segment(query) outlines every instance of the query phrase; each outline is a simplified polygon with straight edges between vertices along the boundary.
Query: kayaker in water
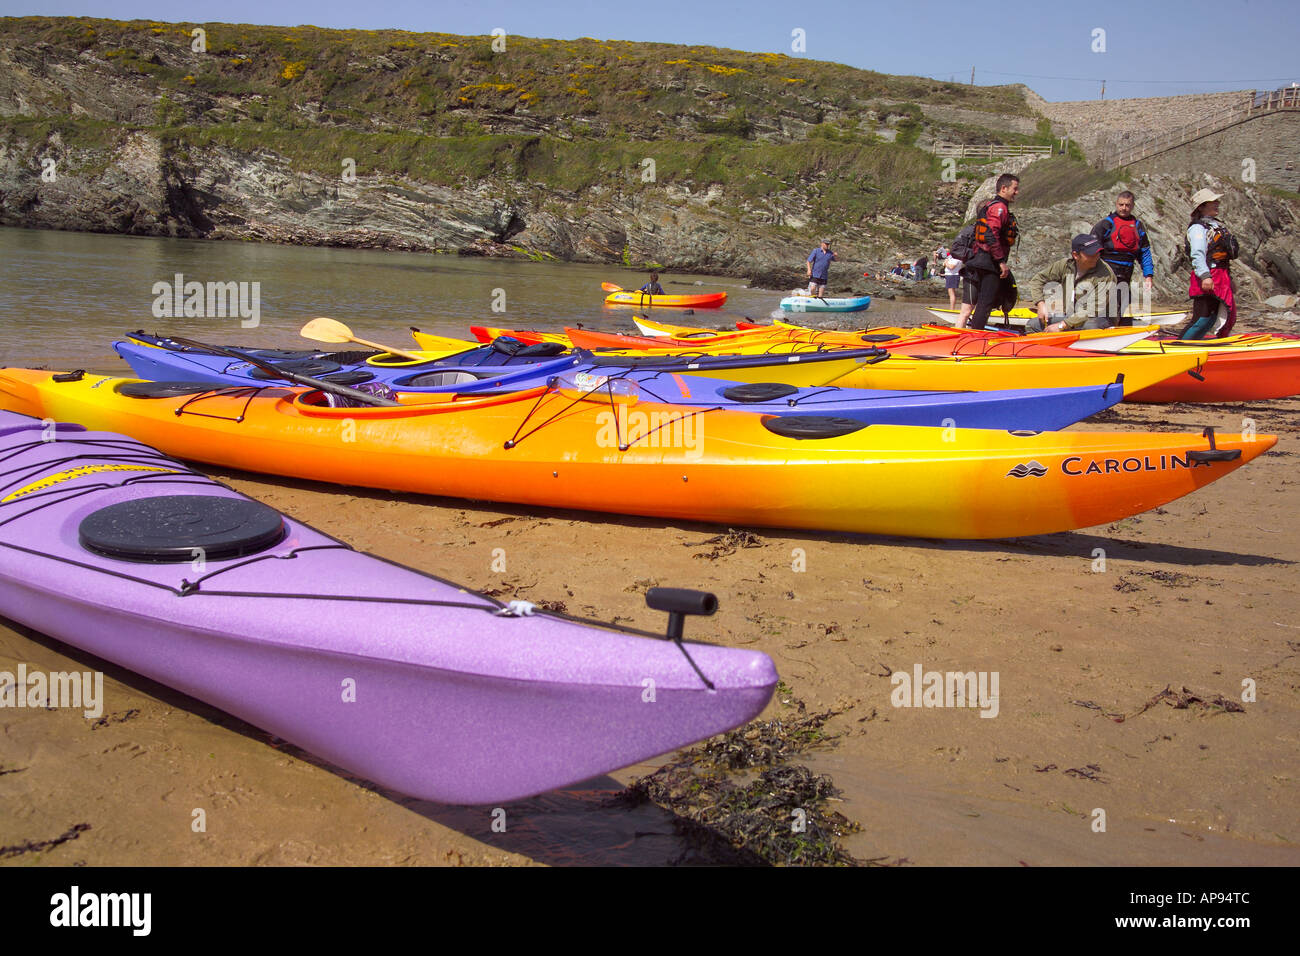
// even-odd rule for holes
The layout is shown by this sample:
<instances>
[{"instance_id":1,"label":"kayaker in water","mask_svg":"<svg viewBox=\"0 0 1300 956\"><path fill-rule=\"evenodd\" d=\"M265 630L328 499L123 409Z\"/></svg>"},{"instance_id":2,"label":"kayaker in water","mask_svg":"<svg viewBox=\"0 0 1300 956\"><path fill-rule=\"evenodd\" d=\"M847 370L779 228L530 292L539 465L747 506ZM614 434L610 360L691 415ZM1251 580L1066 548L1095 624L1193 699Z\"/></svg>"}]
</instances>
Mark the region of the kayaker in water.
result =
<instances>
[{"instance_id":1,"label":"kayaker in water","mask_svg":"<svg viewBox=\"0 0 1300 956\"><path fill-rule=\"evenodd\" d=\"M808 295L824 297L826 285L828 280L830 262L837 260L837 256L831 249L830 239L823 239L820 244L820 248L813 250L806 260L808 281Z\"/></svg>"},{"instance_id":2,"label":"kayaker in water","mask_svg":"<svg viewBox=\"0 0 1300 956\"><path fill-rule=\"evenodd\" d=\"M1192 302L1192 314L1185 324L1176 329L1182 339L1198 339L1213 335L1228 335L1235 323L1236 315L1233 287L1229 269L1229 262L1238 256L1238 242L1218 219L1220 195L1204 187L1192 196L1193 211L1187 232L1185 250L1192 267L1189 292ZM1216 333L1215 326L1221 318L1225 324Z\"/></svg>"},{"instance_id":3,"label":"kayaker in water","mask_svg":"<svg viewBox=\"0 0 1300 956\"><path fill-rule=\"evenodd\" d=\"M1121 306L1126 308L1131 297L1130 284L1134 268L1140 257L1142 268L1144 288L1149 292L1153 285L1154 266L1149 238L1142 221L1133 215L1135 195L1127 190L1117 194L1114 212L1096 224L1091 231L1103 244L1102 259L1111 267L1119 284ZM1132 318L1119 320L1121 325L1133 325Z\"/></svg>"},{"instance_id":4,"label":"kayaker in water","mask_svg":"<svg viewBox=\"0 0 1300 956\"><path fill-rule=\"evenodd\" d=\"M1106 328L1111 326L1111 303L1117 302L1115 274L1102 259L1103 246L1094 234L1081 234L1072 239L1070 257L1053 263L1033 276L1026 285L1026 301L1033 303L1038 315L1026 323L1026 332ZM1053 316L1063 312L1064 318L1052 322Z\"/></svg>"},{"instance_id":5,"label":"kayaker in water","mask_svg":"<svg viewBox=\"0 0 1300 956\"><path fill-rule=\"evenodd\" d=\"M984 329L992 310L1002 298L1002 280L1010 274L1007 259L1018 235L1016 220L1009 208L1018 195L1019 177L1006 172L997 179L995 197L977 206L974 242L974 255L965 261L962 276L969 278L976 290L975 305L969 321L970 328Z\"/></svg>"},{"instance_id":6,"label":"kayaker in water","mask_svg":"<svg viewBox=\"0 0 1300 956\"><path fill-rule=\"evenodd\" d=\"M661 295L665 294L663 289L659 282L659 274L656 272L650 272L650 280L639 289L640 292L653 295Z\"/></svg>"}]
</instances>

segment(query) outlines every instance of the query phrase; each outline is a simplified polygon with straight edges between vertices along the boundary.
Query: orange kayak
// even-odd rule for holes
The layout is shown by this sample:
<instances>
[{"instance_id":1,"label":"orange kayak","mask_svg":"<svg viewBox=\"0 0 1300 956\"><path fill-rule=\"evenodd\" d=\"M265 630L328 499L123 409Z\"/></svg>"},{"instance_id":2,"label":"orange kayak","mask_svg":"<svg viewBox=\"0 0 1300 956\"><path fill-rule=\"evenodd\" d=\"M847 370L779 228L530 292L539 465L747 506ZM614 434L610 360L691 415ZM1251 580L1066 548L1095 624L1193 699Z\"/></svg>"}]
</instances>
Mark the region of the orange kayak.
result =
<instances>
[{"instance_id":1,"label":"orange kayak","mask_svg":"<svg viewBox=\"0 0 1300 956\"><path fill-rule=\"evenodd\" d=\"M782 417L637 401L636 396L542 389L463 400L452 395L404 394L398 407L327 408L319 391L237 388L176 394L177 386L98 376L0 369L0 408L127 434L174 456L230 467L314 480L436 495L717 523L943 538L992 538L1047 533L1107 523L1163 504L1223 477L1273 446L1275 436L1061 432L1035 433L874 425L823 416Z\"/></svg>"},{"instance_id":2,"label":"orange kayak","mask_svg":"<svg viewBox=\"0 0 1300 956\"><path fill-rule=\"evenodd\" d=\"M1256 347L1196 349L1170 345L1146 350L1137 354L1196 354L1202 357L1201 380L1182 375L1126 396L1126 400L1144 403L1253 401L1287 397L1300 394L1300 348L1282 343L1275 347Z\"/></svg>"},{"instance_id":3,"label":"orange kayak","mask_svg":"<svg viewBox=\"0 0 1300 956\"><path fill-rule=\"evenodd\" d=\"M696 294L663 294L655 295L629 290L612 293L606 297L605 304L638 307L711 308L721 307L727 299L727 292Z\"/></svg>"}]
</instances>

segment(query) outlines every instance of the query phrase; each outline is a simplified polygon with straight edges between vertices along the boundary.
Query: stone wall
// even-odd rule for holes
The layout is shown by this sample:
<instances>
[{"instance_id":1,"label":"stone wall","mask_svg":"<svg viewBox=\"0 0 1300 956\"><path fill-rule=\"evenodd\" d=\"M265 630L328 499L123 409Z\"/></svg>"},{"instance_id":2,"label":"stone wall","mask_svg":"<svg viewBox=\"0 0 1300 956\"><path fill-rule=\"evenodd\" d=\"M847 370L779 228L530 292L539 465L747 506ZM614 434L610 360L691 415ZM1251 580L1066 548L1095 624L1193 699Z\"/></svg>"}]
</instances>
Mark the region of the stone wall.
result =
<instances>
[{"instance_id":1,"label":"stone wall","mask_svg":"<svg viewBox=\"0 0 1300 956\"><path fill-rule=\"evenodd\" d=\"M1055 123L1060 123L1083 149L1089 160L1095 160L1103 153L1134 144L1157 134L1178 128L1200 117L1250 100L1253 91L1235 91L1231 92L1164 97L1055 102L1038 101L1032 104Z\"/></svg>"},{"instance_id":2,"label":"stone wall","mask_svg":"<svg viewBox=\"0 0 1300 956\"><path fill-rule=\"evenodd\" d=\"M1300 112L1280 112L1260 116L1138 162L1128 168L1135 173L1168 173L1189 178L1210 174L1242 183L1249 183L1252 171L1256 184L1274 186L1300 193ZM1253 160L1253 167L1245 160Z\"/></svg>"},{"instance_id":3,"label":"stone wall","mask_svg":"<svg viewBox=\"0 0 1300 956\"><path fill-rule=\"evenodd\" d=\"M921 104L922 113L928 121L939 124L948 123L956 123L1029 135L1036 133L1037 120L1033 118L991 113L963 108L929 104Z\"/></svg>"}]
</instances>

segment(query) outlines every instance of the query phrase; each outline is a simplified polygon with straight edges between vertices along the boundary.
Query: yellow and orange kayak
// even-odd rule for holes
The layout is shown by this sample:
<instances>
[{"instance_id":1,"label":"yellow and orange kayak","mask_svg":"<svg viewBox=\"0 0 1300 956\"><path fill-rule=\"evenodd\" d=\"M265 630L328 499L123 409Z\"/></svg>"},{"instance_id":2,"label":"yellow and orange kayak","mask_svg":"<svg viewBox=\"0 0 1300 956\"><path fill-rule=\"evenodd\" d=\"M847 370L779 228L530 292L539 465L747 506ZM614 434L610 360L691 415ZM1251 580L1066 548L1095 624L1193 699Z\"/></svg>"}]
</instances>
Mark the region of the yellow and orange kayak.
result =
<instances>
[{"instance_id":1,"label":"yellow and orange kayak","mask_svg":"<svg viewBox=\"0 0 1300 956\"><path fill-rule=\"evenodd\" d=\"M728 297L726 292L698 294L661 294L655 295L632 290L621 290L608 295L605 300L605 305L640 307L709 308L717 308L722 306Z\"/></svg>"},{"instance_id":2,"label":"yellow and orange kayak","mask_svg":"<svg viewBox=\"0 0 1300 956\"><path fill-rule=\"evenodd\" d=\"M310 480L464 498L718 523L943 538L993 538L1054 532L1107 523L1164 504L1228 474L1276 444L1275 436L1062 432L1026 433L863 424L825 416L782 417L638 402L635 397L542 388L465 400L451 395L401 395L401 406L330 408L318 391L269 388L176 393L178 386L98 376L0 369L0 408L129 435L176 457Z\"/></svg>"}]
</instances>

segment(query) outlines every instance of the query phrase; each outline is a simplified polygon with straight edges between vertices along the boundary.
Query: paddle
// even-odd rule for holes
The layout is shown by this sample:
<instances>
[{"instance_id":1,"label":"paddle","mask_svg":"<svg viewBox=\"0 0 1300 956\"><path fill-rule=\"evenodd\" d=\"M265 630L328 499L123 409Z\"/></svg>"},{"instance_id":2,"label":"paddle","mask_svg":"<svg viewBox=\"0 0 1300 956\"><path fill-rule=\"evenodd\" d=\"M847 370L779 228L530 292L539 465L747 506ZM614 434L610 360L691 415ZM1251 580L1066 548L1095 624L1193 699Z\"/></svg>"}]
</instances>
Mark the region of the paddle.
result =
<instances>
[{"instance_id":1,"label":"paddle","mask_svg":"<svg viewBox=\"0 0 1300 956\"><path fill-rule=\"evenodd\" d=\"M626 291L621 287L609 282L602 282L601 286L604 291L611 293Z\"/></svg>"},{"instance_id":2,"label":"paddle","mask_svg":"<svg viewBox=\"0 0 1300 956\"><path fill-rule=\"evenodd\" d=\"M251 364L274 376L291 382L352 399L366 405L381 407L399 407L400 403L345 386L284 370L273 364L235 349L210 345L180 336L169 336L171 340L184 346L203 349L218 354L226 355Z\"/></svg>"},{"instance_id":3,"label":"paddle","mask_svg":"<svg viewBox=\"0 0 1300 956\"><path fill-rule=\"evenodd\" d=\"M331 344L348 343L356 343L408 359L420 362L425 361L426 357L399 349L365 340L354 336L349 327L342 323L326 317L320 317L310 321L299 330L302 337Z\"/></svg>"}]
</instances>

